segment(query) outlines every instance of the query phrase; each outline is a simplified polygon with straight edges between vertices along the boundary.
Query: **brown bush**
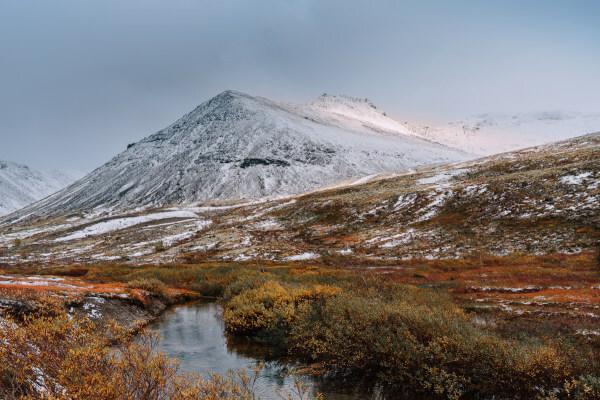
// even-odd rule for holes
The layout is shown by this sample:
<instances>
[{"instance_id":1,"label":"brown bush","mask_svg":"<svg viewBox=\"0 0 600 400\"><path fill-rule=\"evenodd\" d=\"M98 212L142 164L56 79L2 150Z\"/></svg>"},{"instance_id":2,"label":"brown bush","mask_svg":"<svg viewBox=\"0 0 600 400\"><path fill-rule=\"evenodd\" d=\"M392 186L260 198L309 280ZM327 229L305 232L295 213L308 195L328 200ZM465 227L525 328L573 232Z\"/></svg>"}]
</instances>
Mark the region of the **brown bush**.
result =
<instances>
[{"instance_id":1,"label":"brown bush","mask_svg":"<svg viewBox=\"0 0 600 400\"><path fill-rule=\"evenodd\" d=\"M233 374L226 377L214 376L208 380L198 376L178 374L177 364L155 350L156 341L154 337L145 334L135 341L125 341L126 337L121 329L113 325L106 328L111 332L103 331L86 319L75 319L55 308L56 315L30 318L20 324L7 320L0 324L0 397L5 400L63 399L110 400L208 400L225 399L248 400L256 398L252 390L254 379L243 373ZM120 344L110 347L107 337L120 338Z\"/></svg>"},{"instance_id":2,"label":"brown bush","mask_svg":"<svg viewBox=\"0 0 600 400\"><path fill-rule=\"evenodd\" d=\"M237 334L263 333L270 336L278 329L287 330L295 321L298 308L301 304L335 295L341 290L337 287L318 285L306 288L285 286L275 281L270 280L257 287L243 291L226 303L223 317L228 331Z\"/></svg>"},{"instance_id":3,"label":"brown bush","mask_svg":"<svg viewBox=\"0 0 600 400\"><path fill-rule=\"evenodd\" d=\"M573 376L568 358L552 347L546 345L521 343L503 339L482 331L471 324L468 317L446 297L429 291L406 287L382 295L382 290L369 289L360 293L345 293L303 306L290 333L290 352L323 364L327 370L339 374L354 375L383 382L387 388L407 387L446 398L459 398L463 396L488 395L530 398L552 388L560 387Z\"/></svg>"},{"instance_id":4,"label":"brown bush","mask_svg":"<svg viewBox=\"0 0 600 400\"><path fill-rule=\"evenodd\" d=\"M161 281L157 279L153 278L139 278L141 279L136 279L126 283L129 288L141 289L154 294L158 296L164 296L168 287Z\"/></svg>"}]
</instances>

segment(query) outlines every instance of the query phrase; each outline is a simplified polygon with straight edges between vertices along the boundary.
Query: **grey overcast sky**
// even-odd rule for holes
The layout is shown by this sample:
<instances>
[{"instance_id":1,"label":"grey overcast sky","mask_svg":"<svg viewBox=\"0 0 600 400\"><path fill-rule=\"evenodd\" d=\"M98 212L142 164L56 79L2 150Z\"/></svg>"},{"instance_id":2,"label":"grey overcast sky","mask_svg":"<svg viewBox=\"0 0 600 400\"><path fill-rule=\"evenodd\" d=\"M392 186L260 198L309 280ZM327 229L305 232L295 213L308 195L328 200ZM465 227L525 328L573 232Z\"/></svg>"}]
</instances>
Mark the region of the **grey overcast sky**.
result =
<instances>
[{"instance_id":1,"label":"grey overcast sky","mask_svg":"<svg viewBox=\"0 0 600 400\"><path fill-rule=\"evenodd\" d=\"M375 0L168 0L89 0L0 0L0 158L24 163L40 168L78 169L86 172L104 163L128 144L161 129L201 102L228 88L280 100L298 102L310 100L323 92L369 97L389 114L404 118L450 120L482 112L555 110L600 111L600 1L594 0L511 0L493 1L481 0L397 1Z\"/></svg>"}]
</instances>

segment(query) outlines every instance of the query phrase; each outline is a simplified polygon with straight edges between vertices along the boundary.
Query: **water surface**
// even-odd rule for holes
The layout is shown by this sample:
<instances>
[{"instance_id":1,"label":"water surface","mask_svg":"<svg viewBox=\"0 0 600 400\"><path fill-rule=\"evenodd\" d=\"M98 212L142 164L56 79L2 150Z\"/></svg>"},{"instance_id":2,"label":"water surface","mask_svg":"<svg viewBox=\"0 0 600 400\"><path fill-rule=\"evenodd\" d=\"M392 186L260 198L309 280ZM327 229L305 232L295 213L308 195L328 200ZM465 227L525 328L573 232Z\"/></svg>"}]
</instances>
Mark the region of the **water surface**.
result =
<instances>
[{"instance_id":1,"label":"water surface","mask_svg":"<svg viewBox=\"0 0 600 400\"><path fill-rule=\"evenodd\" d=\"M169 356L179 360L182 370L207 376L211 373L226 374L229 370L252 369L260 362L266 363L257 380L255 388L260 399L267 400L287 398L287 394L295 393L295 384L298 379L306 385L310 399L317 393L323 393L328 400L351 400L364 399L372 396L362 394L342 393L338 390L332 390L312 377L292 373L293 367L273 361L264 362L269 352L266 347L242 341L228 340L224 332L224 326L221 316L221 307L215 303L206 303L202 302L179 306L168 311L150 328L160 333L160 350Z\"/></svg>"}]
</instances>

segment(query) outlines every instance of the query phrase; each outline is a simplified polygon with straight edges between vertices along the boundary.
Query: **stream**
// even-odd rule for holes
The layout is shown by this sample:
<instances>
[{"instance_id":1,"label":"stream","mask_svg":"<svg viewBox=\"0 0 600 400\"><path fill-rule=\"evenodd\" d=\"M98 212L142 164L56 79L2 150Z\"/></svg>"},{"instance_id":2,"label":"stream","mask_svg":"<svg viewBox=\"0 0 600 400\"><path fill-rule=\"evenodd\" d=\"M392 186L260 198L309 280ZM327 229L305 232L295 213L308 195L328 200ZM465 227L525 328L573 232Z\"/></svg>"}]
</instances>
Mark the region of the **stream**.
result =
<instances>
[{"instance_id":1,"label":"stream","mask_svg":"<svg viewBox=\"0 0 600 400\"><path fill-rule=\"evenodd\" d=\"M377 396L360 393L358 388L348 393L333 389L311 376L294 374L290 365L272 361L264 361L269 350L264 346L244 340L239 341L230 339L225 335L224 324L221 318L221 308L217 303L199 302L179 306L169 310L150 326L151 330L159 333L160 339L159 350L171 357L179 360L182 371L198 373L206 377L211 373L224 375L231 370L250 369L249 373L259 362L265 362L264 366L257 379L255 387L256 393L261 400L285 399L290 394L295 393L296 382L301 381L306 388L306 398L314 398L315 393L322 393L327 400L353 400L369 398L377 398Z\"/></svg>"}]
</instances>

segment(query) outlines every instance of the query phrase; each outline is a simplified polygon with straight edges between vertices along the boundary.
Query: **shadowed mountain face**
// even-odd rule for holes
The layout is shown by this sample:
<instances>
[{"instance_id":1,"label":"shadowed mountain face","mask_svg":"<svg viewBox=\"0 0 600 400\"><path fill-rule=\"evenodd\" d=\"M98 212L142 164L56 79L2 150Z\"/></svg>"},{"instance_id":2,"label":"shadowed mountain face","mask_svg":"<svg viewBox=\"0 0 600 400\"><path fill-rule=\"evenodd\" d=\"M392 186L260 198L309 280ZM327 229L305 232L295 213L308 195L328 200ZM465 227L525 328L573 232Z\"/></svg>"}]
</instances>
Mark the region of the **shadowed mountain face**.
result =
<instances>
[{"instance_id":1,"label":"shadowed mountain face","mask_svg":"<svg viewBox=\"0 0 600 400\"><path fill-rule=\"evenodd\" d=\"M226 91L204 103L168 127L134 144L105 164L66 189L28 208L25 212L45 216L69 212L90 210L99 207L121 210L147 206L157 206L215 200L238 200L299 193L348 179L386 171L399 171L422 165L461 160L469 157L466 153L410 135L402 126L375 109L372 104L359 99L326 97L305 106L287 105L233 91Z\"/></svg>"}]
</instances>

